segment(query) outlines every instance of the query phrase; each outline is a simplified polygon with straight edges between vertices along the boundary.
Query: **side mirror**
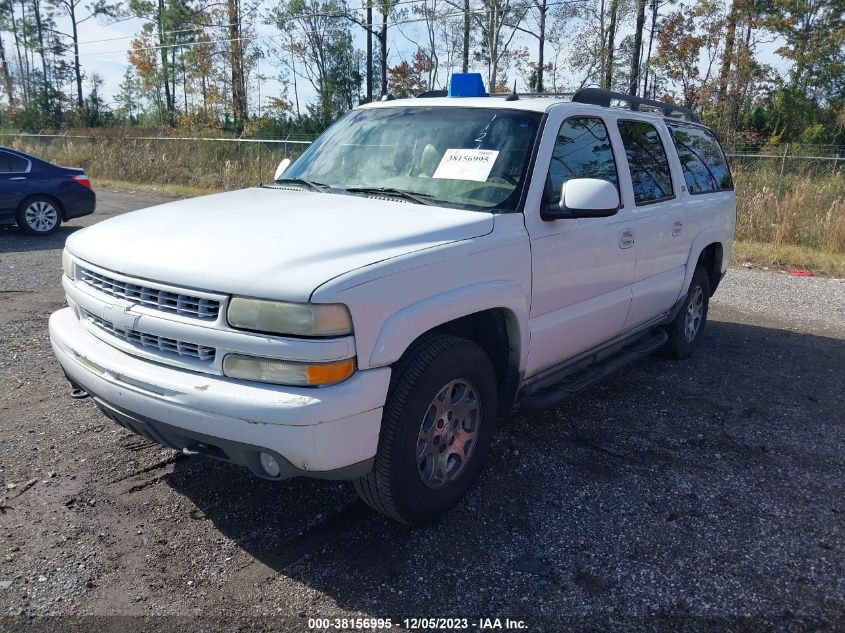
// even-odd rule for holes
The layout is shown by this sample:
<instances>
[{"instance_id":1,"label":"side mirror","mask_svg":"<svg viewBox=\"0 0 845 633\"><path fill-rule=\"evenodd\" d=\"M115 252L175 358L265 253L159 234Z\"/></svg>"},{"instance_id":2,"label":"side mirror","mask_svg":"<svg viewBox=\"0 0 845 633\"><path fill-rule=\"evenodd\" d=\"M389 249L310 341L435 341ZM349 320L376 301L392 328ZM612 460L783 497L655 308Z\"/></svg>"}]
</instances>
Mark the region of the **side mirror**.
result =
<instances>
[{"instance_id":1,"label":"side mirror","mask_svg":"<svg viewBox=\"0 0 845 633\"><path fill-rule=\"evenodd\" d=\"M291 158L284 158L279 164L275 172L274 179L277 180L282 177L282 176L291 163Z\"/></svg>"},{"instance_id":2,"label":"side mirror","mask_svg":"<svg viewBox=\"0 0 845 633\"><path fill-rule=\"evenodd\" d=\"M542 215L543 220L552 220L570 218L594 218L611 216L616 214L620 206L620 200L618 191L615 185L605 180L589 178L576 178L565 182L562 189L559 205L549 205Z\"/></svg>"}]
</instances>

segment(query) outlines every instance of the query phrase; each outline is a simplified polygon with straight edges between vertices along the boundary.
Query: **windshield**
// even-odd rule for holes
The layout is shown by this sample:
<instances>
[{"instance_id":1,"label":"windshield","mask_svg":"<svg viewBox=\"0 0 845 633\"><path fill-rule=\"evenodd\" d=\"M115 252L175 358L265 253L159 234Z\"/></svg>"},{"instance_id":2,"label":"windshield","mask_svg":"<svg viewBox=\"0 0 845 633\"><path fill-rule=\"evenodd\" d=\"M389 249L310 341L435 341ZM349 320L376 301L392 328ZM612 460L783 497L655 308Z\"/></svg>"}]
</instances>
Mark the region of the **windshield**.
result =
<instances>
[{"instance_id":1,"label":"windshield","mask_svg":"<svg viewBox=\"0 0 845 633\"><path fill-rule=\"evenodd\" d=\"M330 128L286 170L281 180L298 179L340 190L368 193L381 189L388 195L406 193L430 203L478 210L505 211L517 209L534 141L541 118L541 113L501 109L456 107L414 107L371 108L353 111Z\"/></svg>"}]
</instances>

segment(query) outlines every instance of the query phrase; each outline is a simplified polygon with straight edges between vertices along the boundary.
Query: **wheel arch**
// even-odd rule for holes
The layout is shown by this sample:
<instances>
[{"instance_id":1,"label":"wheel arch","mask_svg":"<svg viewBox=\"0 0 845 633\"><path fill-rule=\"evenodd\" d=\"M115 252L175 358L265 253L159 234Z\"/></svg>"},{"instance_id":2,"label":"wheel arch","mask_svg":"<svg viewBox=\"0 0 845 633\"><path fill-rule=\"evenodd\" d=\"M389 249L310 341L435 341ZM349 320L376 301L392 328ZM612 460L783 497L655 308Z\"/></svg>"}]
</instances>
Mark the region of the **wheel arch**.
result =
<instances>
[{"instance_id":1,"label":"wheel arch","mask_svg":"<svg viewBox=\"0 0 845 633\"><path fill-rule=\"evenodd\" d=\"M528 342L526 297L521 286L512 281L486 283L447 292L414 304L399 311L386 320L377 338L369 363L371 367L393 365L422 336L433 332L446 333L468 339L479 345L489 357L496 371L500 400L509 404L514 401L526 358Z\"/></svg>"},{"instance_id":2,"label":"wheel arch","mask_svg":"<svg viewBox=\"0 0 845 633\"><path fill-rule=\"evenodd\" d=\"M722 275L723 245L719 242L714 242L704 247L697 260L696 266L700 265L703 266L708 275L710 292L710 297L714 294L719 284Z\"/></svg>"},{"instance_id":3,"label":"wheel arch","mask_svg":"<svg viewBox=\"0 0 845 633\"><path fill-rule=\"evenodd\" d=\"M689 254L686 272L681 294L682 298L688 290L695 270L697 266L703 265L707 271L710 284L710 293L712 297L721 281L724 262L724 236L721 229L712 229L699 234L694 240Z\"/></svg>"}]
</instances>

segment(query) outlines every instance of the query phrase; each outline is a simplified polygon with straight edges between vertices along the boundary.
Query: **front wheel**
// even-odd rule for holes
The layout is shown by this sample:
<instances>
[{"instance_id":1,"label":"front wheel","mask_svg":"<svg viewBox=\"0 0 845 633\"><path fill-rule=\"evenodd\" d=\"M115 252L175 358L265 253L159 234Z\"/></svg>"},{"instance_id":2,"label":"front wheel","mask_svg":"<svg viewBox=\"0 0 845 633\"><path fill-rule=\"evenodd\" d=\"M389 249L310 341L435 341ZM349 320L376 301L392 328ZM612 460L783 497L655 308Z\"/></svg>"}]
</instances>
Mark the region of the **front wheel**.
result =
<instances>
[{"instance_id":1,"label":"front wheel","mask_svg":"<svg viewBox=\"0 0 845 633\"><path fill-rule=\"evenodd\" d=\"M455 505L466 493L477 476L493 435L497 413L497 396L495 372L485 352L471 341L448 335L425 335L409 349L395 368L383 416L378 448L373 471L354 482L355 489L363 500L374 509L396 520L411 524L428 523Z\"/></svg>"},{"instance_id":2,"label":"front wheel","mask_svg":"<svg viewBox=\"0 0 845 633\"><path fill-rule=\"evenodd\" d=\"M706 324L709 306L710 288L709 278L704 268L699 265L694 272L686 298L680 310L671 324L667 328L668 340L664 348L665 355L675 359L685 359L693 353L700 343Z\"/></svg>"},{"instance_id":3,"label":"front wheel","mask_svg":"<svg viewBox=\"0 0 845 633\"><path fill-rule=\"evenodd\" d=\"M54 233L59 227L61 223L61 215L55 202L46 196L35 196L29 198L22 203L17 211L16 220L19 227L26 233L31 235L44 236Z\"/></svg>"}]
</instances>

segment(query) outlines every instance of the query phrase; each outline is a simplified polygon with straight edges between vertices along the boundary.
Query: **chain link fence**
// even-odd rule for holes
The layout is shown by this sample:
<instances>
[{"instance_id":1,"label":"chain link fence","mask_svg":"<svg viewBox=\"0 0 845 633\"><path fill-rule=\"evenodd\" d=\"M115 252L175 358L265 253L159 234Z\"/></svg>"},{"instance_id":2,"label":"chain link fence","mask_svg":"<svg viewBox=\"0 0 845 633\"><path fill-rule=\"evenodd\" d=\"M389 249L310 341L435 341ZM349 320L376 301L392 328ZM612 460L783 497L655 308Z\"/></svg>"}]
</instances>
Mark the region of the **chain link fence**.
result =
<instances>
[{"instance_id":1,"label":"chain link fence","mask_svg":"<svg viewBox=\"0 0 845 633\"><path fill-rule=\"evenodd\" d=\"M83 167L94 180L100 179L188 187L194 190L227 190L251 186L270 181L279 162L284 158L297 158L315 137L244 138L167 136L144 136L138 131L104 130L102 134L64 133L0 133L0 143L63 165ZM725 146L734 176L738 201L737 237L742 240L817 248L837 253L845 253L845 146L784 144L772 145L737 144Z\"/></svg>"},{"instance_id":2,"label":"chain link fence","mask_svg":"<svg viewBox=\"0 0 845 633\"><path fill-rule=\"evenodd\" d=\"M272 180L277 165L284 158L296 158L315 138L294 135L277 138L253 138L146 136L131 134L88 135L73 133L0 133L0 143L57 164L84 168L91 178L163 185L177 185L210 190L226 190L255 185Z\"/></svg>"}]
</instances>

